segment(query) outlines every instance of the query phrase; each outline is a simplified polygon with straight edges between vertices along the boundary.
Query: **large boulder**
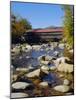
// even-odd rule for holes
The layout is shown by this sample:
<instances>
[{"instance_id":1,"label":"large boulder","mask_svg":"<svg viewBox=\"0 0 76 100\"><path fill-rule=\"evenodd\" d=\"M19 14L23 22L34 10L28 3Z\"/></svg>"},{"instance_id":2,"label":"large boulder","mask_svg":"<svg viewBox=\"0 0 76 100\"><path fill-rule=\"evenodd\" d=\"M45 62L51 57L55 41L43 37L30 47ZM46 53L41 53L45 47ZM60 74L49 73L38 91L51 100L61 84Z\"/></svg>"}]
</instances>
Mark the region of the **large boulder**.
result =
<instances>
[{"instance_id":1,"label":"large boulder","mask_svg":"<svg viewBox=\"0 0 76 100\"><path fill-rule=\"evenodd\" d=\"M57 68L58 71L67 73L71 73L75 70L73 70L73 65L72 64L62 63L61 63Z\"/></svg>"},{"instance_id":2,"label":"large boulder","mask_svg":"<svg viewBox=\"0 0 76 100\"><path fill-rule=\"evenodd\" d=\"M58 68L59 64L64 63L65 63L66 60L70 61L69 60L69 58L67 57L62 57L58 58L55 60L54 61L55 64Z\"/></svg>"},{"instance_id":3,"label":"large boulder","mask_svg":"<svg viewBox=\"0 0 76 100\"><path fill-rule=\"evenodd\" d=\"M30 84L25 82L16 82L12 84L12 88L15 89L24 89L29 86L30 86Z\"/></svg>"},{"instance_id":4,"label":"large boulder","mask_svg":"<svg viewBox=\"0 0 76 100\"><path fill-rule=\"evenodd\" d=\"M65 93L66 91L67 93L70 89L70 87L66 85L57 85L59 86L55 86L54 89L54 90Z\"/></svg>"},{"instance_id":5,"label":"large boulder","mask_svg":"<svg viewBox=\"0 0 76 100\"><path fill-rule=\"evenodd\" d=\"M38 70L35 70L31 72L30 71L27 75L26 73L26 77L30 78L39 77L40 73L40 69L36 69Z\"/></svg>"},{"instance_id":6,"label":"large boulder","mask_svg":"<svg viewBox=\"0 0 76 100\"><path fill-rule=\"evenodd\" d=\"M16 98L14 99L18 98L22 98L30 96L29 95L25 93L20 92L18 93L11 93L11 98L13 99Z\"/></svg>"}]
</instances>

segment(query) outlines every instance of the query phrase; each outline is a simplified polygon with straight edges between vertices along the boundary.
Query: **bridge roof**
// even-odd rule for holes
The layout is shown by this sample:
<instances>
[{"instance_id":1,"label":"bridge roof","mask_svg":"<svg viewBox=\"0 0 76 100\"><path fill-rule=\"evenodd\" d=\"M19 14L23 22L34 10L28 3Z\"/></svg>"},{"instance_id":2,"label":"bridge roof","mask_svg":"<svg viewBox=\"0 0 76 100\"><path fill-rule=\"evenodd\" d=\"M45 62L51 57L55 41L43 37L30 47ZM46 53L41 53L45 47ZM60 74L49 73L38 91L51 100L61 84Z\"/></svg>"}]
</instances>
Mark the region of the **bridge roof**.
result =
<instances>
[{"instance_id":1,"label":"bridge roof","mask_svg":"<svg viewBox=\"0 0 76 100\"><path fill-rule=\"evenodd\" d=\"M59 32L63 32L63 28L51 28L49 29L34 29L27 32L29 32L42 33L51 33L54 32L52 33Z\"/></svg>"}]
</instances>

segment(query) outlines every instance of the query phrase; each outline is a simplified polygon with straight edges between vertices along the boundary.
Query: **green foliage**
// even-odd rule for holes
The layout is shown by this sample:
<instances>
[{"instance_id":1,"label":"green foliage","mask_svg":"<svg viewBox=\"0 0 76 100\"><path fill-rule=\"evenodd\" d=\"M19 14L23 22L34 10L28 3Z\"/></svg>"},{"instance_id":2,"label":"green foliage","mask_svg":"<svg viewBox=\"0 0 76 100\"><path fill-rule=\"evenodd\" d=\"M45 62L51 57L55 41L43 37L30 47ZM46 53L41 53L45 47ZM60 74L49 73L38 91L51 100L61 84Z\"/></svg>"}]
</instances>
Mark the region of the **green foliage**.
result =
<instances>
[{"instance_id":1,"label":"green foliage","mask_svg":"<svg viewBox=\"0 0 76 100\"><path fill-rule=\"evenodd\" d=\"M28 30L33 28L32 27L30 23L25 19L21 18L16 17L18 16L12 15L11 16L11 26L12 40L14 42L20 42L20 40L21 36Z\"/></svg>"},{"instance_id":2,"label":"green foliage","mask_svg":"<svg viewBox=\"0 0 76 100\"><path fill-rule=\"evenodd\" d=\"M69 5L63 7L63 8L65 12L64 21L64 39L66 40L67 44L68 44L72 47L73 47L73 43L74 31L74 23L73 19L74 21L73 16L73 7L71 6L67 6Z\"/></svg>"}]
</instances>

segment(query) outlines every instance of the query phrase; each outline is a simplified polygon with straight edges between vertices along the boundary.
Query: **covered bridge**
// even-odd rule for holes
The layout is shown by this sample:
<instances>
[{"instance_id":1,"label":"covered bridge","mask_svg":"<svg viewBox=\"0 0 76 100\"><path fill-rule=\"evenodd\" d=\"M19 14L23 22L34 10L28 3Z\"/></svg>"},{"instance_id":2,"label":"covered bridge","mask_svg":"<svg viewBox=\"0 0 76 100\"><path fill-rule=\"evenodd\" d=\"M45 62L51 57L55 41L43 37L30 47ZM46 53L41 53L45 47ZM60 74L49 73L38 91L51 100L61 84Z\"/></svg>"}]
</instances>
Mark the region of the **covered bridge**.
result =
<instances>
[{"instance_id":1,"label":"covered bridge","mask_svg":"<svg viewBox=\"0 0 76 100\"><path fill-rule=\"evenodd\" d=\"M26 41L29 42L34 42L32 43L39 42L43 42L54 41L58 41L62 39L63 33L63 28L61 27L54 27L56 28L42 29L35 29L27 31L24 35Z\"/></svg>"}]
</instances>

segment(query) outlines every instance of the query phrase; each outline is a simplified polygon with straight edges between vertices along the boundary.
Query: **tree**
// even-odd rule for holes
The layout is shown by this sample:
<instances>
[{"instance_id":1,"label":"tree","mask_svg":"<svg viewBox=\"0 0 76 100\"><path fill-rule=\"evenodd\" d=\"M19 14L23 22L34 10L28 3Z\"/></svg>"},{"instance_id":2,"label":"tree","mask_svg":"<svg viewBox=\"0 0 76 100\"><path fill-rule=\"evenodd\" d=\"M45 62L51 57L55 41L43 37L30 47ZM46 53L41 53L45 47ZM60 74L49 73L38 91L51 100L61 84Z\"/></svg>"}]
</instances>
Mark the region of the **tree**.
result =
<instances>
[{"instance_id":1,"label":"tree","mask_svg":"<svg viewBox=\"0 0 76 100\"><path fill-rule=\"evenodd\" d=\"M16 42L16 43L21 41L21 37L27 30L32 29L32 27L30 23L25 19L22 18L18 19L18 17L14 15L11 15L11 28L12 38L12 42Z\"/></svg>"},{"instance_id":2,"label":"tree","mask_svg":"<svg viewBox=\"0 0 76 100\"><path fill-rule=\"evenodd\" d=\"M64 39L69 46L73 48L73 44L74 32L74 20L73 16L74 18L73 11L73 6L70 6L68 5L63 7L65 13L64 20Z\"/></svg>"}]
</instances>

